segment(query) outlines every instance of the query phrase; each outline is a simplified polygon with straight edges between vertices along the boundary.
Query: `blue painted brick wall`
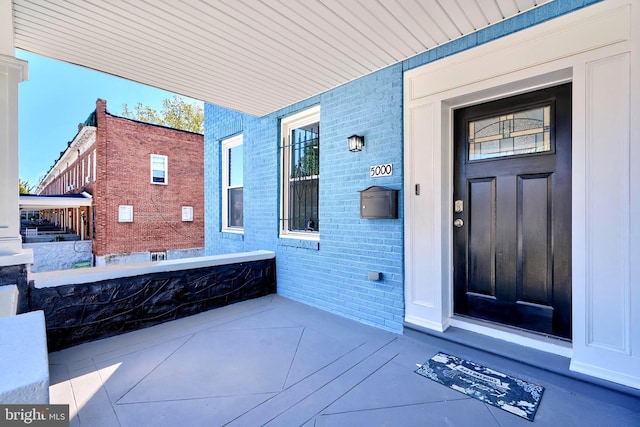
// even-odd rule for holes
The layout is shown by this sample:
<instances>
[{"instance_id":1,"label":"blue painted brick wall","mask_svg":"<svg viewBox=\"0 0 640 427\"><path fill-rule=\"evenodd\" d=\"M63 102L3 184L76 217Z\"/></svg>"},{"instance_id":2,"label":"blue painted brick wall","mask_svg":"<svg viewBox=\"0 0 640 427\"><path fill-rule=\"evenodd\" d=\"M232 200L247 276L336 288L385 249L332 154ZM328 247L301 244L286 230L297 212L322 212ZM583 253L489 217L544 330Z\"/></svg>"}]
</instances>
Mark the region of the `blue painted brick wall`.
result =
<instances>
[{"instance_id":1,"label":"blue painted brick wall","mask_svg":"<svg viewBox=\"0 0 640 427\"><path fill-rule=\"evenodd\" d=\"M260 249L275 250L278 294L395 332L401 332L404 313L403 226L403 119L403 71L423 65L581 8L600 0L558 0L411 58L260 118L205 104L205 198L206 210L205 243L207 255ZM279 205L280 201L279 158L280 118L318 104L321 108L320 191L320 220L321 236L319 244L278 238ZM244 135L244 236L221 232L221 212L220 140L240 133ZM359 191L372 185L380 185L399 190L399 220L369 220L359 218ZM369 166L385 163L393 163L393 176L381 178L369 178ZM365 148L360 154L347 151L347 137L354 133L365 135ZM370 271L382 273L382 281L370 281L366 275Z\"/></svg>"},{"instance_id":2,"label":"blue painted brick wall","mask_svg":"<svg viewBox=\"0 0 640 427\"><path fill-rule=\"evenodd\" d=\"M205 179L207 183L205 197L207 221L206 230L206 253L212 254L259 249L276 251L278 294L390 330L400 333L403 319L403 268L402 207L397 220L369 220L360 218L359 191L375 184L402 190L402 63L258 119L211 105L205 105ZM317 104L321 106L320 190L320 244L311 242L278 238L280 197L279 154L280 122L281 118ZM244 236L221 232L221 211L220 141L239 132L243 132L244 150ZM373 179L369 177L369 167L381 163L393 163L393 176ZM365 136L365 148L359 153L348 152L347 137L355 133ZM367 276L370 271L382 273L382 281L370 281Z\"/></svg>"}]
</instances>

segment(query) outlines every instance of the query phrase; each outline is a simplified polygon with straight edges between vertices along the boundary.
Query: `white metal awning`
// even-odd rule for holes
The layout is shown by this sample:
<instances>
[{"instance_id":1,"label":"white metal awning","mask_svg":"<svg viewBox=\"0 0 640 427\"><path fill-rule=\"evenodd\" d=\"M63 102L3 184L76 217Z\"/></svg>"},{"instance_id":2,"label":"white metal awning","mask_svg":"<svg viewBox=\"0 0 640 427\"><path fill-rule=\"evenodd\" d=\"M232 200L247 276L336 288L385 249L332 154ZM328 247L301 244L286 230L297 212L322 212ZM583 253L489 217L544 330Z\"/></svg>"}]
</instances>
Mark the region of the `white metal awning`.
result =
<instances>
[{"instance_id":1,"label":"white metal awning","mask_svg":"<svg viewBox=\"0 0 640 427\"><path fill-rule=\"evenodd\" d=\"M210 0L100 0L13 0L14 43L16 48L101 71L233 109L260 116L319 93L518 14L550 0Z\"/></svg>"},{"instance_id":2,"label":"white metal awning","mask_svg":"<svg viewBox=\"0 0 640 427\"><path fill-rule=\"evenodd\" d=\"M82 196L78 197L77 195L69 196L46 196L24 195L20 195L19 205L21 210L34 210L57 209L87 207L92 205L92 196L86 193L82 193Z\"/></svg>"}]
</instances>

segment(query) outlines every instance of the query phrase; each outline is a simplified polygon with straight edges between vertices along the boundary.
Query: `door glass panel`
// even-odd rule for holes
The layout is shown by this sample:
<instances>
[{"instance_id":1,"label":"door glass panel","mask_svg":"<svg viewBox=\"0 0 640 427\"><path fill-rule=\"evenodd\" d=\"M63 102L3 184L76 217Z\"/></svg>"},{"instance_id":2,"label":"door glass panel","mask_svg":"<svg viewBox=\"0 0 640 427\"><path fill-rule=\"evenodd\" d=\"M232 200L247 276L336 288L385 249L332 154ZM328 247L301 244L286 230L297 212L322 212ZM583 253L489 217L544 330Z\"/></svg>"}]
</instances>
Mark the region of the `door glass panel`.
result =
<instances>
[{"instance_id":1,"label":"door glass panel","mask_svg":"<svg viewBox=\"0 0 640 427\"><path fill-rule=\"evenodd\" d=\"M545 106L483 119L469 122L469 138L468 142L469 152L469 161L526 154L547 152L551 151L550 136L550 116L551 106Z\"/></svg>"}]
</instances>

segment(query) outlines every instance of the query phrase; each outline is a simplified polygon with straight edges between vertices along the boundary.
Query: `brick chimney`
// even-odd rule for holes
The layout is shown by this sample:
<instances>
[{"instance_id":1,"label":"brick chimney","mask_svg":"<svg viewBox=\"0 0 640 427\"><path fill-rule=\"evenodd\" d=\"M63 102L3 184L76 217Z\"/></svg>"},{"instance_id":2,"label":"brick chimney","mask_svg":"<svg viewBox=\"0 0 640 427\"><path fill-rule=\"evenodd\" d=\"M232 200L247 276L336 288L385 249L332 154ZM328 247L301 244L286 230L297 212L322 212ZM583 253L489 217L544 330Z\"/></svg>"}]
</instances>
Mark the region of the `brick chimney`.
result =
<instances>
[{"instance_id":1,"label":"brick chimney","mask_svg":"<svg viewBox=\"0 0 640 427\"><path fill-rule=\"evenodd\" d=\"M101 120L107 112L107 101L102 99L98 98L96 102L96 119L99 124Z\"/></svg>"}]
</instances>

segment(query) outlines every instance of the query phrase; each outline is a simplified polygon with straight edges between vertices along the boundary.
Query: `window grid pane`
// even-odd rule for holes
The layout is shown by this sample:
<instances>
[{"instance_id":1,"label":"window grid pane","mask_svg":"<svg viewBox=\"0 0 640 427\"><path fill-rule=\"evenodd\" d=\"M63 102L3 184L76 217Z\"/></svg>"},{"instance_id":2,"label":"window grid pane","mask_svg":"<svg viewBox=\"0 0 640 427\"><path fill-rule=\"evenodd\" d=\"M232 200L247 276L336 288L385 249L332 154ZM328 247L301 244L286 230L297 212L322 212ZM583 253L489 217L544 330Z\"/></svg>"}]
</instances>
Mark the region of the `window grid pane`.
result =
<instances>
[{"instance_id":1,"label":"window grid pane","mask_svg":"<svg viewBox=\"0 0 640 427\"><path fill-rule=\"evenodd\" d=\"M166 158L161 156L152 155L152 183L166 183Z\"/></svg>"},{"instance_id":2,"label":"window grid pane","mask_svg":"<svg viewBox=\"0 0 640 427\"><path fill-rule=\"evenodd\" d=\"M243 188L242 187L238 188L228 188L228 227L243 227Z\"/></svg>"},{"instance_id":3,"label":"window grid pane","mask_svg":"<svg viewBox=\"0 0 640 427\"><path fill-rule=\"evenodd\" d=\"M318 210L318 194L319 180L315 178L304 180L295 180L290 182L289 193L290 197L289 202L289 216L288 225L290 231L319 231Z\"/></svg>"},{"instance_id":4,"label":"window grid pane","mask_svg":"<svg viewBox=\"0 0 640 427\"><path fill-rule=\"evenodd\" d=\"M289 153L289 181L288 190L289 200L287 224L288 231L304 231L319 232L319 154L320 146L319 123L317 122L306 126L293 129L290 136L290 145L283 147Z\"/></svg>"},{"instance_id":5,"label":"window grid pane","mask_svg":"<svg viewBox=\"0 0 640 427\"><path fill-rule=\"evenodd\" d=\"M238 145L228 149L228 165L229 169L228 180L228 185L231 187L237 187L243 185L243 145Z\"/></svg>"}]
</instances>

